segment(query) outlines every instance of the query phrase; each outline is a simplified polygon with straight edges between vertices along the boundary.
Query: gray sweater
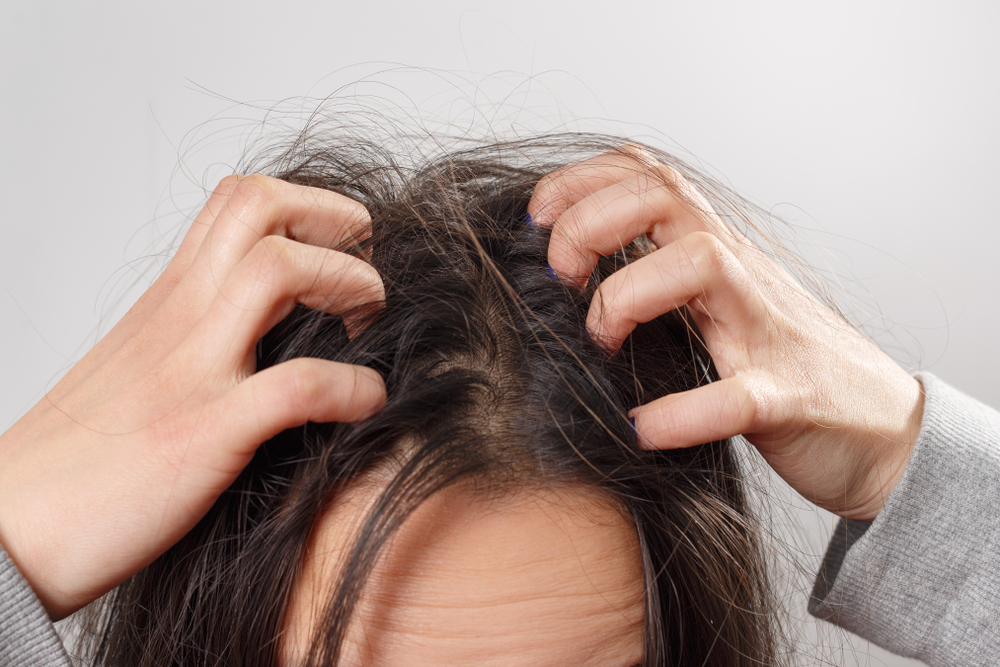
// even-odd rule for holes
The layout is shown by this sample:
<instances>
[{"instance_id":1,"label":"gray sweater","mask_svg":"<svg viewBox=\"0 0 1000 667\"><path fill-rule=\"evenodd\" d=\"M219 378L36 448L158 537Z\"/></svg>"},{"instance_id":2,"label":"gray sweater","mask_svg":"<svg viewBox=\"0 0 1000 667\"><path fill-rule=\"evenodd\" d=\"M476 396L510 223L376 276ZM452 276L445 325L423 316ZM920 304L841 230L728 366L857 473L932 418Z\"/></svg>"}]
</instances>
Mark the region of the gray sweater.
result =
<instances>
[{"instance_id":1,"label":"gray sweater","mask_svg":"<svg viewBox=\"0 0 1000 667\"><path fill-rule=\"evenodd\" d=\"M1000 414L926 373L918 377L925 390L925 410L919 438L901 479L874 523L841 521L835 531L810 598L809 611L902 656L916 658L934 666L992 665L1000 663Z\"/></svg>"},{"instance_id":2,"label":"gray sweater","mask_svg":"<svg viewBox=\"0 0 1000 667\"><path fill-rule=\"evenodd\" d=\"M811 596L810 611L889 650L937 666L975 666L1000 663L1000 495L1000 413L955 390L928 373L919 377L926 392L924 419L918 441L903 476L877 519L871 523L841 521L834 533ZM0 667L70 666L70 661L42 606L6 554L0 549Z\"/></svg>"}]
</instances>

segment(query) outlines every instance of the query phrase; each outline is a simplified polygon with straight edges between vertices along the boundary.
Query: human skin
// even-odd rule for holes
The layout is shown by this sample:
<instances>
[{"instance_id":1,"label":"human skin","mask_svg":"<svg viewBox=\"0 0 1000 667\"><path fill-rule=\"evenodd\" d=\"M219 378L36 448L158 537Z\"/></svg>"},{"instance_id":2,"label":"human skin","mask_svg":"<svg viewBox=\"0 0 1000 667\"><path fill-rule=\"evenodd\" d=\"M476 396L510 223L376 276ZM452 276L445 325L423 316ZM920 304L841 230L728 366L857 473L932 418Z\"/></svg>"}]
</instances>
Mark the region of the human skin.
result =
<instances>
[{"instance_id":1,"label":"human skin","mask_svg":"<svg viewBox=\"0 0 1000 667\"><path fill-rule=\"evenodd\" d=\"M358 421L378 410L385 401L385 386L376 371L317 359L296 359L254 374L256 341L299 303L335 314L385 298L380 277L366 262L326 249L367 232L370 217L359 203L327 191L296 186L261 176L224 178L196 219L168 268L126 315L38 404L0 437L0 541L53 619L61 618L102 595L151 562L191 529L249 461L258 445L284 429L310 421Z\"/></svg>"},{"instance_id":2,"label":"human skin","mask_svg":"<svg viewBox=\"0 0 1000 667\"><path fill-rule=\"evenodd\" d=\"M717 368L721 380L693 390L663 397L632 411L641 445L652 448L679 448L744 434L775 471L808 500L848 519L873 520L903 473L919 431L924 406L921 385L860 333L831 312L745 238L724 224L697 190L679 173L639 148L627 147L556 170L537 185L528 209L536 224L552 228L548 262L560 280L579 285L586 280L600 255L609 255L644 234L658 249L610 276L595 293L586 324L592 336L613 354L637 324L686 306Z\"/></svg>"},{"instance_id":3,"label":"human skin","mask_svg":"<svg viewBox=\"0 0 1000 667\"><path fill-rule=\"evenodd\" d=\"M340 663L346 667L484 665L511 667L633 667L641 662L643 651L643 581L637 535L623 515L595 490L570 488L523 491L488 499L460 484L437 493L416 510L389 542L363 592L348 627ZM358 524L382 489L372 485L357 485L336 499L315 528L302 572L294 588L281 651L282 667L300 665L335 584L346 551L353 545Z\"/></svg>"},{"instance_id":4,"label":"human skin","mask_svg":"<svg viewBox=\"0 0 1000 667\"><path fill-rule=\"evenodd\" d=\"M193 527L269 436L307 421L358 421L378 410L386 399L382 379L372 370L313 359L296 359L255 374L255 342L298 303L335 313L384 299L381 281L370 265L327 249L366 233L369 217L362 205L333 193L254 176L223 179L195 221L169 267L120 322L41 401L0 438L0 542L55 620L92 601L147 565ZM591 335L613 354L635 324L686 305L702 335L722 380L694 390L658 399L633 411L641 445L661 448L682 447L743 433L780 475L809 500L848 519L874 519L902 474L919 430L923 398L919 384L878 349L810 296L764 255L726 227L680 174L632 148L561 168L540 181L528 208L538 225L553 227L548 260L558 276L577 285L601 256L645 234L659 250L612 275L597 293L587 322Z\"/></svg>"}]
</instances>

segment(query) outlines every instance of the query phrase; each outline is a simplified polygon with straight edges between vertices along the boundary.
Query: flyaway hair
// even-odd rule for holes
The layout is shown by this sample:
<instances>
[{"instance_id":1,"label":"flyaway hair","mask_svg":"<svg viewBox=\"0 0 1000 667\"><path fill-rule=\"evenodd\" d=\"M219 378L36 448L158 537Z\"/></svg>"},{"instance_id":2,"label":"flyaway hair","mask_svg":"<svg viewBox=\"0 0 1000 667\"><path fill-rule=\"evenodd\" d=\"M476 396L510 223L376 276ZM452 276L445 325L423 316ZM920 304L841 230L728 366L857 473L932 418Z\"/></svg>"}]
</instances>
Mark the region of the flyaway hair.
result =
<instances>
[{"instance_id":1,"label":"flyaway hair","mask_svg":"<svg viewBox=\"0 0 1000 667\"><path fill-rule=\"evenodd\" d=\"M459 482L490 498L537 488L590 488L598 491L637 532L645 581L644 666L756 667L783 663L761 529L748 500L735 442L723 441L675 451L644 451L638 445L627 411L661 396L690 389L715 380L712 362L682 310L639 325L617 353L611 354L586 335L585 319L597 284L652 248L641 238L600 261L581 292L546 275L548 230L525 223L528 203L537 181L552 169L623 146L623 139L570 133L483 146L460 142L405 155L357 133L309 131L284 150L268 153L246 166L291 182L338 192L364 203L372 217L371 236L340 249L369 261L385 280L386 302L358 312L366 327L349 338L341 318L299 307L259 342L258 369L303 355L368 366L384 377L389 399L383 411L361 424L309 424L285 432L262 445L251 463L190 534L98 604L88 642L94 664L120 667L276 665L289 599L315 524L345 486L364 475L387 470L384 486L362 526L329 599L309 656L309 665L337 665L347 623L386 542L423 500ZM724 217L748 217L736 196L691 176ZM652 152L687 175L694 173L671 156Z\"/></svg>"}]
</instances>

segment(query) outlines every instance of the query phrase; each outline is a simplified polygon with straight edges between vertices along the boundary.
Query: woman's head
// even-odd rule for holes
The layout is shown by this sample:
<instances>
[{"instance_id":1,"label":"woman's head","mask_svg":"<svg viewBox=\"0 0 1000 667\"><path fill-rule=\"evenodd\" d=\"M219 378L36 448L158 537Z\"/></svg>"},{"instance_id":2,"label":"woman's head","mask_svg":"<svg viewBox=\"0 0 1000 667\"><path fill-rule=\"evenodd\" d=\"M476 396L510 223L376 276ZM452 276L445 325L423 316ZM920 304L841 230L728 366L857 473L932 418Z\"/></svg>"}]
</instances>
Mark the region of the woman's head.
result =
<instances>
[{"instance_id":1,"label":"woman's head","mask_svg":"<svg viewBox=\"0 0 1000 667\"><path fill-rule=\"evenodd\" d=\"M266 167L290 182L338 191L365 204L372 217L372 235L344 249L370 261L386 283L385 306L354 314L350 336L341 319L299 308L259 343L259 368L304 355L370 366L384 376L389 399L382 413L360 424L309 424L271 439L193 532L115 593L98 651L107 664L334 664L453 664L734 665L775 663L773 620L764 561L730 441L670 452L642 451L626 415L629 408L712 380L713 371L696 333L679 311L637 327L618 354L610 355L587 336L584 321L596 284L648 250L640 241L601 261L582 292L566 287L546 270L547 231L524 221L533 187L545 173L587 154L600 153L618 141L574 135L452 150L406 164L375 143L309 135Z\"/></svg>"}]
</instances>

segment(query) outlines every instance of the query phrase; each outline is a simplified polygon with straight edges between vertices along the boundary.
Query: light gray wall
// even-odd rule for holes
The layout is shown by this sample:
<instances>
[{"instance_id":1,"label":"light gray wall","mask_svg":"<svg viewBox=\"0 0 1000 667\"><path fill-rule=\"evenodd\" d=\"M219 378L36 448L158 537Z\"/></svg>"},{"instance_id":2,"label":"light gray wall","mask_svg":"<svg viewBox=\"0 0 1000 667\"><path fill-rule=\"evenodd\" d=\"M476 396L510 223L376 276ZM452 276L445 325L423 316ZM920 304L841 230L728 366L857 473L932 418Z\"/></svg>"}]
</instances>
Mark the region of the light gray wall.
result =
<instances>
[{"instance_id":1,"label":"light gray wall","mask_svg":"<svg viewBox=\"0 0 1000 667\"><path fill-rule=\"evenodd\" d=\"M0 9L0 342L0 429L12 424L121 312L110 300L137 296L126 288L144 278L135 271L156 265L138 258L164 247L181 216L238 158L240 135L280 100L298 96L323 97L394 62L446 71L375 76L409 92L422 112L459 113L447 104L471 97L480 81L484 108L506 96L505 117L539 129L578 117L614 119L622 123L586 121L568 126L615 130L684 148L740 190L814 231L811 240L831 253L802 250L811 261L830 260L869 314L873 330L912 369L928 369L990 404L1000 405L997 296L1000 219L995 210L1000 148L1000 5L986 1L805 3L788 1L532 2L261 2L78 3L7 0ZM836 632L826 631L827 658L835 664L908 665ZM809 521L826 529L830 518L815 513ZM280 109L309 109L310 101L280 105ZM387 90L362 86L361 94Z\"/></svg>"}]
</instances>

